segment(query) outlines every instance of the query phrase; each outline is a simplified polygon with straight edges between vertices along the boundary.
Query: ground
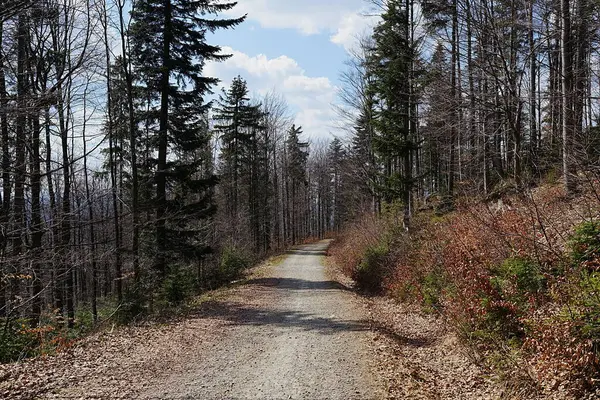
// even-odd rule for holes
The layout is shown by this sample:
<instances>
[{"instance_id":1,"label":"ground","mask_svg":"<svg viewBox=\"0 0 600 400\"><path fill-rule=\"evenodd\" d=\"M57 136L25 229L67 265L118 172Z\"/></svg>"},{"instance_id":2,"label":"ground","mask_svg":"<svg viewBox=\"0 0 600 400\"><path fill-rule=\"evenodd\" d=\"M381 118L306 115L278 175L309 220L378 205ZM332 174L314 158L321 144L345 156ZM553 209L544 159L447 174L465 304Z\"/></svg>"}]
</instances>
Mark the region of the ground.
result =
<instances>
[{"instance_id":1,"label":"ground","mask_svg":"<svg viewBox=\"0 0 600 400\"><path fill-rule=\"evenodd\" d=\"M103 398L302 399L376 399L384 398L447 399L492 399L501 397L502 391L492 378L477 366L438 319L384 298L366 298L351 290L352 284L331 268L324 268L325 253L329 242L323 241L315 244L300 246L290 252L282 262L261 268L243 283L207 296L191 315L165 323L148 323L144 325L110 329L94 334L59 355L0 366L0 397L10 399L33 398Z\"/></svg>"}]
</instances>

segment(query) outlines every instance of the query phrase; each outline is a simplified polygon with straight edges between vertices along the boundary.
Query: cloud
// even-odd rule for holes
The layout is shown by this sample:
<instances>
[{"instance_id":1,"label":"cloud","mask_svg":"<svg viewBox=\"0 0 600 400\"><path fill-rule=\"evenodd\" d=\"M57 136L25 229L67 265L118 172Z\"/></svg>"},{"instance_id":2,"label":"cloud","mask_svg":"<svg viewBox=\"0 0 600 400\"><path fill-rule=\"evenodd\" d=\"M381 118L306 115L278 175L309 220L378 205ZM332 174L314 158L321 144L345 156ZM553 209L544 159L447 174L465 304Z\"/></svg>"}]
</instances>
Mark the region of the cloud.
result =
<instances>
[{"instance_id":1,"label":"cloud","mask_svg":"<svg viewBox=\"0 0 600 400\"><path fill-rule=\"evenodd\" d=\"M269 58L262 54L252 56L228 47L223 47L223 53L232 54L231 58L221 63L208 63L205 68L205 74L217 77L222 81L220 86L228 87L235 76L240 75L247 80L250 91L258 95L263 95L272 90L283 95L296 115L296 123L302 126L307 136L314 138L328 137L330 132L335 130L338 125L337 116L332 106L336 98L336 88L328 77L316 77L308 76L295 60L287 56L283 55L273 58Z\"/></svg>"},{"instance_id":2,"label":"cloud","mask_svg":"<svg viewBox=\"0 0 600 400\"><path fill-rule=\"evenodd\" d=\"M330 37L331 42L344 47L347 51L351 51L356 45L359 39L363 36L370 33L377 21L378 17L367 15L361 11L362 12L347 13L342 19L338 27L337 32Z\"/></svg>"},{"instance_id":3,"label":"cloud","mask_svg":"<svg viewBox=\"0 0 600 400\"><path fill-rule=\"evenodd\" d=\"M374 17L364 17L367 12L364 0L305 0L301 1L295 0L246 0L239 2L237 6L227 13L232 16L237 16L247 13L248 19L259 23L261 27L277 29L294 29L305 35L310 35L324 33L331 34L330 40L334 43L349 49L356 43L356 37L360 35L373 24Z\"/></svg>"},{"instance_id":4,"label":"cloud","mask_svg":"<svg viewBox=\"0 0 600 400\"><path fill-rule=\"evenodd\" d=\"M301 1L293 0L243 0L233 9L227 12L231 15L248 14L248 19L256 21L264 28L295 29L305 34L314 34L333 29L338 26L342 15L353 10L360 9L364 4L363 0L305 0Z\"/></svg>"},{"instance_id":5,"label":"cloud","mask_svg":"<svg viewBox=\"0 0 600 400\"><path fill-rule=\"evenodd\" d=\"M252 57L242 52L233 49L230 47L226 46L222 48L222 54L231 54L232 56L224 62L217 64L213 63L208 68L219 66L228 69L242 69L253 75L260 77L270 77L274 78L280 76L287 76L291 74L297 74L303 72L296 61L284 55L278 57L273 59L269 59L263 54Z\"/></svg>"}]
</instances>

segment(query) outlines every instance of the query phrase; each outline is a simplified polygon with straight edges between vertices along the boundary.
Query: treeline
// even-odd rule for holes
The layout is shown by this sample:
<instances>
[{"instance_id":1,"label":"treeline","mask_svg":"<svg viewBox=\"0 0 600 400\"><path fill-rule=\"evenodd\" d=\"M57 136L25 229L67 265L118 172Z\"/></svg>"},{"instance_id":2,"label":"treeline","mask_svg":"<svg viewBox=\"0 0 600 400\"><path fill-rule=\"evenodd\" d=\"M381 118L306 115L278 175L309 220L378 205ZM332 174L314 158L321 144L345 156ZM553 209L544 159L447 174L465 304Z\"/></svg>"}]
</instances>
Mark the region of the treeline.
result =
<instances>
[{"instance_id":1,"label":"treeline","mask_svg":"<svg viewBox=\"0 0 600 400\"><path fill-rule=\"evenodd\" d=\"M381 13L381 20L354 52L342 76L341 111L352 130L351 151L356 159L351 173L361 185L364 204L371 204L368 209L378 211L382 204L395 202L404 203L407 223L415 205L430 199L438 199L442 207L450 207L458 196L488 196L510 187L524 187L561 177L569 193L575 192L589 181L590 174L598 165L598 70L598 4L584 0L573 1L505 0L496 1L372 0L372 5Z\"/></svg>"},{"instance_id":2,"label":"treeline","mask_svg":"<svg viewBox=\"0 0 600 400\"><path fill-rule=\"evenodd\" d=\"M209 43L212 31L230 29L242 23L245 17L226 19L221 16L236 3L182 0L93 1L73 0L1 0L0 7L0 141L1 152L0 275L0 359L17 358L36 346L44 327L72 327L114 315L130 319L151 310L181 302L186 296L233 279L240 270L270 253L313 236L319 237L339 226L339 201L333 183L338 181L341 143L309 145L282 98L275 93L250 101L246 82L238 76L214 103L211 96L219 81L202 73L206 63L228 59L219 46Z\"/></svg>"}]
</instances>

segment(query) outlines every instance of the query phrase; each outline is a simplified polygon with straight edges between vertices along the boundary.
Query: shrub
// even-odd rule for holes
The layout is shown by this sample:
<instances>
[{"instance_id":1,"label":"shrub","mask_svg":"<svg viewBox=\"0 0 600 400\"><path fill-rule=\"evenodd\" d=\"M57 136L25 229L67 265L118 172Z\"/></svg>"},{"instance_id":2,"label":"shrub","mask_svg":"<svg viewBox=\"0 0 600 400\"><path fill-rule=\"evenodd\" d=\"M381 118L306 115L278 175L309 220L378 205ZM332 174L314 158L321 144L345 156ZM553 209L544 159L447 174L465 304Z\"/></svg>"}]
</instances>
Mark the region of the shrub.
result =
<instances>
[{"instance_id":1,"label":"shrub","mask_svg":"<svg viewBox=\"0 0 600 400\"><path fill-rule=\"evenodd\" d=\"M366 249L360 262L354 271L353 278L361 289L371 292L379 292L382 288L387 269L388 256L390 251L388 245L385 243L381 243L375 246L369 247Z\"/></svg>"},{"instance_id":2,"label":"shrub","mask_svg":"<svg viewBox=\"0 0 600 400\"><path fill-rule=\"evenodd\" d=\"M193 294L194 281L193 275L181 267L177 266L172 268L172 270L164 281L163 286L163 290L164 298L169 306L177 306L183 303L187 298Z\"/></svg>"},{"instance_id":3,"label":"shrub","mask_svg":"<svg viewBox=\"0 0 600 400\"><path fill-rule=\"evenodd\" d=\"M583 336L592 339L600 344L600 272L593 272L583 271L580 282L579 282L575 299L575 304L579 310L580 330Z\"/></svg>"},{"instance_id":4,"label":"shrub","mask_svg":"<svg viewBox=\"0 0 600 400\"><path fill-rule=\"evenodd\" d=\"M568 392L597 381L600 371L600 221L580 223L582 214L589 217L599 212L600 203L593 193L566 201L563 189L557 186L544 186L527 193L514 195L511 186L500 190L494 201L484 202L458 198L454 211L439 216L444 203L415 215L409 234L395 230L400 220L395 215L367 216L348 228L332 247L331 252L337 263L363 287L382 287L402 301L419 301L428 309L440 310L468 343L477 347L481 354L496 354L502 368L514 368L517 364L530 366L540 385L561 385Z\"/></svg>"},{"instance_id":5,"label":"shrub","mask_svg":"<svg viewBox=\"0 0 600 400\"><path fill-rule=\"evenodd\" d=\"M536 262L528 259L516 257L512 257L505 260L500 267L492 271L494 275L491 279L493 286L507 299L521 303L527 302L530 297L538 295L544 291L546 281Z\"/></svg>"},{"instance_id":6,"label":"shrub","mask_svg":"<svg viewBox=\"0 0 600 400\"><path fill-rule=\"evenodd\" d=\"M439 309L442 303L442 296L444 292L448 287L448 283L444 274L440 268L436 268L428 273L422 280L421 285L422 289L421 290L423 298L423 302L426 308Z\"/></svg>"},{"instance_id":7,"label":"shrub","mask_svg":"<svg viewBox=\"0 0 600 400\"><path fill-rule=\"evenodd\" d=\"M39 342L35 330L28 327L28 322L24 319L10 320L2 319L0 338L0 362L10 362L35 355L36 351L39 346Z\"/></svg>"},{"instance_id":8,"label":"shrub","mask_svg":"<svg viewBox=\"0 0 600 400\"><path fill-rule=\"evenodd\" d=\"M578 266L582 266L590 270L596 270L600 269L600 223L594 221L590 222L584 222L575 227L574 232L569 242L571 250L571 257L574 263Z\"/></svg>"},{"instance_id":9,"label":"shrub","mask_svg":"<svg viewBox=\"0 0 600 400\"><path fill-rule=\"evenodd\" d=\"M148 311L145 306L147 300L142 291L136 288L132 288L126 290L123 294L123 301L117 315L117 320L119 323L126 324L133 321Z\"/></svg>"},{"instance_id":10,"label":"shrub","mask_svg":"<svg viewBox=\"0 0 600 400\"><path fill-rule=\"evenodd\" d=\"M222 252L218 268L218 280L225 282L229 282L239 278L245 269L249 268L252 264L250 257L246 255L243 251L234 247L225 247Z\"/></svg>"}]
</instances>

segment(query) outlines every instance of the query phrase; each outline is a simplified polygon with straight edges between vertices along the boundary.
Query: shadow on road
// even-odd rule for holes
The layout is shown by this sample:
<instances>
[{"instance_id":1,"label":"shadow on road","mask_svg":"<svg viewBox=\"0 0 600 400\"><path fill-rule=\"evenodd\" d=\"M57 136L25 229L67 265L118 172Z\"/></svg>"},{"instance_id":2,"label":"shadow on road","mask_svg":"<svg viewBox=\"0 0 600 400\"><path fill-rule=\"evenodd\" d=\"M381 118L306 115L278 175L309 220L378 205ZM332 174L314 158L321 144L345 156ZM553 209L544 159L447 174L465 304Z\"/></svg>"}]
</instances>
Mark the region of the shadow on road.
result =
<instances>
[{"instance_id":1,"label":"shadow on road","mask_svg":"<svg viewBox=\"0 0 600 400\"><path fill-rule=\"evenodd\" d=\"M327 250L311 250L295 249L291 249L285 252L288 254L302 255L319 256L326 256L327 254Z\"/></svg>"},{"instance_id":2,"label":"shadow on road","mask_svg":"<svg viewBox=\"0 0 600 400\"><path fill-rule=\"evenodd\" d=\"M258 326L275 326L285 328L289 328L290 330L299 329L305 331L315 331L324 335L331 335L346 331L366 331L370 329L368 321L353 321L336 319L335 317L318 317L313 314L295 311L249 307L238 304L226 303L217 301L204 303L202 314L205 316L215 317L226 321L228 325L235 326L245 325Z\"/></svg>"},{"instance_id":3,"label":"shadow on road","mask_svg":"<svg viewBox=\"0 0 600 400\"><path fill-rule=\"evenodd\" d=\"M247 284L291 290L343 290L347 291L352 290L336 281L313 281L290 278L258 278L247 281Z\"/></svg>"}]
</instances>

